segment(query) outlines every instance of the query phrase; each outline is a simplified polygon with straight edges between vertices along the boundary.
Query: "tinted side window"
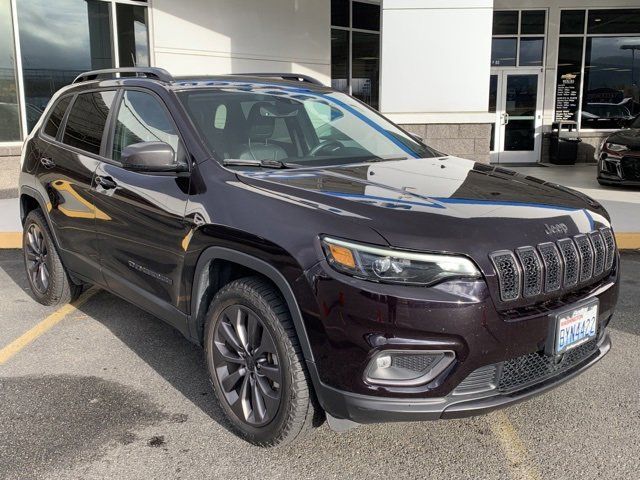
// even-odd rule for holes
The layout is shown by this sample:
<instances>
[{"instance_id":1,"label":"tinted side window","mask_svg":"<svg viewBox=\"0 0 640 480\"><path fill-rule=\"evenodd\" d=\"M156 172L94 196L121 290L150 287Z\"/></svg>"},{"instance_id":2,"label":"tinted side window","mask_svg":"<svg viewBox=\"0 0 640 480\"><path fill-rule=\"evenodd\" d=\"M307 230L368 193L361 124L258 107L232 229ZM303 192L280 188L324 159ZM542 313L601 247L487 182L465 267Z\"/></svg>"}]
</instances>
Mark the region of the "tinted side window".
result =
<instances>
[{"instance_id":1,"label":"tinted side window","mask_svg":"<svg viewBox=\"0 0 640 480\"><path fill-rule=\"evenodd\" d=\"M79 94L71 108L67 121L63 138L63 143L83 150L95 154L99 154L101 142L108 115L112 105L115 95L115 91L103 91Z\"/></svg>"},{"instance_id":2,"label":"tinted side window","mask_svg":"<svg viewBox=\"0 0 640 480\"><path fill-rule=\"evenodd\" d=\"M57 136L58 130L61 124L69 104L71 100L72 96L68 96L62 98L53 108L51 113L43 130L45 134L50 136L54 138Z\"/></svg>"},{"instance_id":3,"label":"tinted side window","mask_svg":"<svg viewBox=\"0 0 640 480\"><path fill-rule=\"evenodd\" d=\"M112 159L120 160L123 149L130 145L142 142L159 141L171 145L175 152L179 152L179 138L172 120L158 99L152 94L140 91L125 91L118 112L113 144Z\"/></svg>"}]
</instances>

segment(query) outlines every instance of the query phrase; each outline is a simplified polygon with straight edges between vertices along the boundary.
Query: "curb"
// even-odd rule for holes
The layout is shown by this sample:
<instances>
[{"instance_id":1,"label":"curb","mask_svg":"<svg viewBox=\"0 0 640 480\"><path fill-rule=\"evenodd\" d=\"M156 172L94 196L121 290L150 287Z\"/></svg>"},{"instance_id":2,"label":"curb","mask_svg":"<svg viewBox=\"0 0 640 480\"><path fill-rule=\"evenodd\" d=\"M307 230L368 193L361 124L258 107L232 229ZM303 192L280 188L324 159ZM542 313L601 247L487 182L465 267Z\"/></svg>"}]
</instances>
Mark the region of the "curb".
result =
<instances>
[{"instance_id":1,"label":"curb","mask_svg":"<svg viewBox=\"0 0 640 480\"><path fill-rule=\"evenodd\" d=\"M0 249L22 249L22 232L0 232Z\"/></svg>"},{"instance_id":2,"label":"curb","mask_svg":"<svg viewBox=\"0 0 640 480\"><path fill-rule=\"evenodd\" d=\"M640 249L640 233L632 232L634 233L616 233L615 236L617 245L620 250L633 250ZM0 249L22 249L22 233L18 232L0 232Z\"/></svg>"}]
</instances>

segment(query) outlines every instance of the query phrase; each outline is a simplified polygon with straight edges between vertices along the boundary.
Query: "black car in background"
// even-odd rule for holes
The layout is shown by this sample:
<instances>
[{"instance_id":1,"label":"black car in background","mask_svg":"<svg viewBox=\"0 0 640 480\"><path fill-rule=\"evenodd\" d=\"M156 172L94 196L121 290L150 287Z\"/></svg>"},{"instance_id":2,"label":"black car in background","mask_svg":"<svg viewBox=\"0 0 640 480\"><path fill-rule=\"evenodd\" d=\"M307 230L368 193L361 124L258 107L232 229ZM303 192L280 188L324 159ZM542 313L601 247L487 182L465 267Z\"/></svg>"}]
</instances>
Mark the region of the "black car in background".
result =
<instances>
[{"instance_id":1,"label":"black car in background","mask_svg":"<svg viewBox=\"0 0 640 480\"><path fill-rule=\"evenodd\" d=\"M627 185L640 186L640 116L638 116L628 129L620 130L612 134L603 141L600 147L596 152L595 156L598 163L598 182L603 185Z\"/></svg>"}]
</instances>

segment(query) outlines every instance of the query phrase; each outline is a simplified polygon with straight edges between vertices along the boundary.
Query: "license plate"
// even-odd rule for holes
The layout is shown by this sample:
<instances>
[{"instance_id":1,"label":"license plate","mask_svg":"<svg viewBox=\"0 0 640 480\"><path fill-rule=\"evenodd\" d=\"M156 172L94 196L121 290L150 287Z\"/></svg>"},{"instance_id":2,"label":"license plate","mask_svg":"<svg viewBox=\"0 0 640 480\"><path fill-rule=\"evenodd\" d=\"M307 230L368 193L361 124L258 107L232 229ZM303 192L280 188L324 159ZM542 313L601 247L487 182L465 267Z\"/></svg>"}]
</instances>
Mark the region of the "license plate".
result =
<instances>
[{"instance_id":1,"label":"license plate","mask_svg":"<svg viewBox=\"0 0 640 480\"><path fill-rule=\"evenodd\" d=\"M578 346L583 344L596 337L597 333L598 302L596 301L559 314L557 316L555 350L556 355L562 354Z\"/></svg>"}]
</instances>

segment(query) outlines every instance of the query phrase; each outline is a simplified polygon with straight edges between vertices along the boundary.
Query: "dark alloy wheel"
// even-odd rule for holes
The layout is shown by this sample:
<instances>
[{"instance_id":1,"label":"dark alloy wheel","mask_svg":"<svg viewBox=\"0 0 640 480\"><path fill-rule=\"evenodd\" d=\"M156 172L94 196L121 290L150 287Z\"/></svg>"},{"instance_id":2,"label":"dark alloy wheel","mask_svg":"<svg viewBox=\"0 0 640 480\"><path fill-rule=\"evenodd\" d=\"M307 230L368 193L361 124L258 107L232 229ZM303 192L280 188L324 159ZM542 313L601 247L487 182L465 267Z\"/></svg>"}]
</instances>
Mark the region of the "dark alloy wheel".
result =
<instances>
[{"instance_id":1,"label":"dark alloy wheel","mask_svg":"<svg viewBox=\"0 0 640 480\"><path fill-rule=\"evenodd\" d=\"M26 273L33 295L40 304L49 306L66 304L78 298L82 291L82 286L74 283L71 279L60 258L46 219L41 210L36 209L29 212L24 221L23 240L23 256Z\"/></svg>"},{"instance_id":2,"label":"dark alloy wheel","mask_svg":"<svg viewBox=\"0 0 640 480\"><path fill-rule=\"evenodd\" d=\"M250 309L242 305L231 305L223 310L215 329L214 338L213 359L216 366L216 375L224 393L225 399L237 417L250 425L257 427L265 425L274 419L280 407L282 374L274 339L258 315Z\"/></svg>"},{"instance_id":3,"label":"dark alloy wheel","mask_svg":"<svg viewBox=\"0 0 640 480\"><path fill-rule=\"evenodd\" d=\"M31 283L38 293L45 295L49 286L50 276L50 271L49 258L47 244L44 238L43 232L37 224L31 223L26 232L25 259L27 270Z\"/></svg>"},{"instance_id":4,"label":"dark alloy wheel","mask_svg":"<svg viewBox=\"0 0 640 480\"><path fill-rule=\"evenodd\" d=\"M296 332L287 303L274 285L260 277L245 277L230 282L217 292L211 302L205 319L204 344L205 354L215 396L233 429L239 436L256 445L270 447L288 444L322 422L324 417L323 412L317 405Z\"/></svg>"}]
</instances>

